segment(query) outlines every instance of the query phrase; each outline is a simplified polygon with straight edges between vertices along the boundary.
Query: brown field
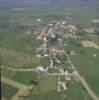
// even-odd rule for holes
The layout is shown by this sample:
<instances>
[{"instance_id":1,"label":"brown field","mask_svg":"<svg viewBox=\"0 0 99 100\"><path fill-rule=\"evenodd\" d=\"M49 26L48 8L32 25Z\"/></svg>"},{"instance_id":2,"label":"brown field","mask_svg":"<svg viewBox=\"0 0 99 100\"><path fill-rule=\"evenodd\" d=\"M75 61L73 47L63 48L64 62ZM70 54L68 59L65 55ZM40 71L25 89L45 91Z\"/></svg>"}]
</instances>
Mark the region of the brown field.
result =
<instances>
[{"instance_id":1,"label":"brown field","mask_svg":"<svg viewBox=\"0 0 99 100\"><path fill-rule=\"evenodd\" d=\"M99 47L95 42L91 41L82 41L82 45L85 47L87 47L99 49Z\"/></svg>"}]
</instances>

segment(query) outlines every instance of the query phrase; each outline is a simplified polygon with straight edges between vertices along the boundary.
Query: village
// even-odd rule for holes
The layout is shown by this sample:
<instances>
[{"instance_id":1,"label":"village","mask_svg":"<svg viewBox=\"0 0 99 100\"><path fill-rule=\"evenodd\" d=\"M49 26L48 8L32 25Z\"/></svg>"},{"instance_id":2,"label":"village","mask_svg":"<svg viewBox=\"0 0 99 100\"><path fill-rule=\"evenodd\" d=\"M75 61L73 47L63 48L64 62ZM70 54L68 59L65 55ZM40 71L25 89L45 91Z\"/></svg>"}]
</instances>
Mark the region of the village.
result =
<instances>
[{"instance_id":1,"label":"village","mask_svg":"<svg viewBox=\"0 0 99 100\"><path fill-rule=\"evenodd\" d=\"M75 38L76 36L76 31L77 29L75 25L72 25L68 20L67 22L63 21L57 21L55 22L54 22L50 24L49 24L45 27L43 28L41 33L39 33L38 37L37 35L37 39L42 39L43 41L43 42L39 48L37 48L37 55L35 55L41 59L43 59L45 57L49 57L50 63L50 65L48 66L40 66L36 68L43 73L45 73L45 75L49 75L54 76L54 75L59 76L57 83L57 91L61 91L61 88L65 89L64 90L68 89L67 86L67 81L71 81L73 79L77 80L77 78L74 68L72 66L70 61L68 60L66 55L65 54L63 40L64 36L66 38ZM66 33L62 36L55 30L59 28L61 28L65 29ZM68 66L68 70L66 70L60 66L63 64L65 63L63 62L67 62L70 63L69 68ZM54 43L54 42L58 42L58 47L56 46L55 48ZM61 56L64 55L65 57L65 59L60 59L60 55ZM50 68L52 70L54 70L54 73L49 73ZM61 77L64 76L65 78L65 80L63 81L61 81ZM71 52L70 53L70 54L75 55L75 52L73 51ZM56 62L59 66L55 65ZM51 42L52 40L52 44Z\"/></svg>"},{"instance_id":2,"label":"village","mask_svg":"<svg viewBox=\"0 0 99 100\"><path fill-rule=\"evenodd\" d=\"M79 34L78 30L76 26L72 21L70 17L70 19L65 21L63 20L56 21L52 21L52 23L50 23L45 27L43 28L41 32L37 34L37 39L41 39L42 41L42 43L40 47L38 47L36 53L37 53L36 56L37 57L41 59L48 57L49 57L50 63L50 65L46 66L42 66L42 65L37 67L37 71L38 69L39 73L44 73L39 76L42 77L43 75L44 74L44 76L48 75L53 76L58 76L56 89L57 89L58 92L65 91L63 90L68 90L68 86L69 82L72 82L72 80L76 81L80 81L84 87L84 88L88 93L94 100L98 100L99 98L95 96L94 92L92 91L85 80L79 73L76 68L73 64L69 56L70 55L75 56L76 54L77 53L73 50L70 50L66 52L67 51L63 48L66 46L69 46L65 43L64 45L64 40L67 39L78 39L78 41L80 41L84 47L93 47L97 49L99 49L99 46L92 41L88 40L84 40L84 37L79 36ZM61 66L65 63L65 62L69 64L68 65L67 69ZM63 29L63 33L56 30L60 28ZM93 57L95 57L98 55L94 54L93 53ZM60 59L62 55L63 56L65 57L62 59ZM40 22L43 20L39 19L37 20ZM50 69L53 70L51 73L49 71ZM63 78L64 77L63 81L61 78ZM60 66L57 66L58 65Z\"/></svg>"}]
</instances>

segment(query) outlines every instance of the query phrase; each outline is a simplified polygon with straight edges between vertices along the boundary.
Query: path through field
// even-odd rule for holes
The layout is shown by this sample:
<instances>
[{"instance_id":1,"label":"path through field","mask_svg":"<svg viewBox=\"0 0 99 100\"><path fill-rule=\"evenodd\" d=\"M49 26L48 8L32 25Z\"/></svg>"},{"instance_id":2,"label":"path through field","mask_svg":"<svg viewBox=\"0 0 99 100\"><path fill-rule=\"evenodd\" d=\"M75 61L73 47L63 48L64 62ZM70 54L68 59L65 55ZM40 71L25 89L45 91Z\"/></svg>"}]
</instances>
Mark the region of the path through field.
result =
<instances>
[{"instance_id":1,"label":"path through field","mask_svg":"<svg viewBox=\"0 0 99 100\"><path fill-rule=\"evenodd\" d=\"M19 96L26 96L30 93L29 88L30 87L17 82L4 77L1 77L1 80L2 82L12 86L19 89L17 93L12 97L11 98L10 100L19 100ZM31 86L31 88L32 88L32 87ZM10 92L10 91L9 90L9 92ZM23 99L22 98L22 100L23 100Z\"/></svg>"},{"instance_id":2,"label":"path through field","mask_svg":"<svg viewBox=\"0 0 99 100\"><path fill-rule=\"evenodd\" d=\"M25 68L27 69L23 68L14 68L7 66L1 65L1 69L5 69L4 68L7 70L14 71L23 72L27 71L26 72L30 71L28 72L33 71L37 71L37 69L35 68Z\"/></svg>"}]
</instances>

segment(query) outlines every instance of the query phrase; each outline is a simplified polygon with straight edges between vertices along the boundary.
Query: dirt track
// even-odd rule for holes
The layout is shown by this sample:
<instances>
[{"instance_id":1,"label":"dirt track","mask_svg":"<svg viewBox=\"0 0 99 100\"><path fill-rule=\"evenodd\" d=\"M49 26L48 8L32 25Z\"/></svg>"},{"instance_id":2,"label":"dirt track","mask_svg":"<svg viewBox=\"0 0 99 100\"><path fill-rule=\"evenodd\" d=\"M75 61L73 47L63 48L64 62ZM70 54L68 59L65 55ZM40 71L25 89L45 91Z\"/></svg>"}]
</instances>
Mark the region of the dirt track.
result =
<instances>
[{"instance_id":1,"label":"dirt track","mask_svg":"<svg viewBox=\"0 0 99 100\"><path fill-rule=\"evenodd\" d=\"M4 97L1 97L1 100L8 100Z\"/></svg>"},{"instance_id":2,"label":"dirt track","mask_svg":"<svg viewBox=\"0 0 99 100\"><path fill-rule=\"evenodd\" d=\"M21 95L22 96L27 96L30 92L28 88L30 87L25 85L24 85L9 79L4 77L1 77L1 81L14 87L19 89L19 91L9 100L19 100L19 96ZM32 86L31 88L33 88ZM22 100L23 100L23 99L22 98Z\"/></svg>"},{"instance_id":3,"label":"dirt track","mask_svg":"<svg viewBox=\"0 0 99 100\"><path fill-rule=\"evenodd\" d=\"M4 77L1 77L1 81L14 87L19 89L23 88L27 88L28 87L24 85L17 82Z\"/></svg>"},{"instance_id":4,"label":"dirt track","mask_svg":"<svg viewBox=\"0 0 99 100\"><path fill-rule=\"evenodd\" d=\"M25 71L29 72L27 71L37 71L37 69L35 68L26 68L28 69L22 68L14 68L7 66L1 65L3 70L4 67L6 70L15 71L23 72Z\"/></svg>"},{"instance_id":5,"label":"dirt track","mask_svg":"<svg viewBox=\"0 0 99 100\"><path fill-rule=\"evenodd\" d=\"M95 43L92 41L82 41L82 45L85 47L89 47L99 49L99 46Z\"/></svg>"}]
</instances>

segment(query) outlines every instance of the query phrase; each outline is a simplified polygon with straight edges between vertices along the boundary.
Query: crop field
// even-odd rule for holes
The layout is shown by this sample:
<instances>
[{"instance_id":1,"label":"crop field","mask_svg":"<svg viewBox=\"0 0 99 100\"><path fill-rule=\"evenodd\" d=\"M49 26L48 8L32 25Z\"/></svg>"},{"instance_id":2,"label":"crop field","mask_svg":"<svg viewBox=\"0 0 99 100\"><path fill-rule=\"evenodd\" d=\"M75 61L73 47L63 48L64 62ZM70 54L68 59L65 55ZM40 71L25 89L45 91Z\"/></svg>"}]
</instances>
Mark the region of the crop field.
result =
<instances>
[{"instance_id":1,"label":"crop field","mask_svg":"<svg viewBox=\"0 0 99 100\"><path fill-rule=\"evenodd\" d=\"M88 83L91 87L96 93L98 96L99 94L99 88L98 90L99 85L98 87L99 81L99 77L98 79L99 75L99 59L98 61L99 57L99 51L98 49L90 48L83 47L83 46L79 44L79 47L76 43L75 45L76 42L71 42L69 46L70 47L66 47L70 50L74 50L76 51L76 55L75 56L71 56L71 58L74 64L82 76L84 76ZM96 57L93 56L96 55Z\"/></svg>"},{"instance_id":2,"label":"crop field","mask_svg":"<svg viewBox=\"0 0 99 100\"><path fill-rule=\"evenodd\" d=\"M15 73L17 74L13 76L12 80L14 80L22 84L29 85L30 85L30 81L33 80L37 80L37 74L34 72L17 72L19 73Z\"/></svg>"},{"instance_id":3,"label":"crop field","mask_svg":"<svg viewBox=\"0 0 99 100\"><path fill-rule=\"evenodd\" d=\"M89 50L91 49L87 50L88 51L84 54L78 54L77 56L73 57L73 61L77 68L84 77L85 77L89 84L92 88L97 94L98 96L99 94L98 86L99 82L99 77L98 79L99 75L99 60L98 62L99 56L99 51L97 50ZM95 59L93 56L93 54L96 54L97 55ZM87 52L87 57L86 55ZM83 58L85 59L82 59Z\"/></svg>"},{"instance_id":4,"label":"crop field","mask_svg":"<svg viewBox=\"0 0 99 100\"><path fill-rule=\"evenodd\" d=\"M18 90L18 89L7 84L3 83L1 83L1 88L2 86L1 90L1 93L3 97L8 99L9 100Z\"/></svg>"},{"instance_id":5,"label":"crop field","mask_svg":"<svg viewBox=\"0 0 99 100\"><path fill-rule=\"evenodd\" d=\"M91 99L86 92L83 91L81 84L76 82L70 83L67 90L65 91L57 92L56 89L56 83L57 77L48 77L50 76L46 77L42 80L40 82L38 86L34 88L33 92L30 94L29 99L30 100L34 100L32 99L39 100L67 100L65 99L70 100L85 100L85 96L87 99L87 100L91 100Z\"/></svg>"}]
</instances>

